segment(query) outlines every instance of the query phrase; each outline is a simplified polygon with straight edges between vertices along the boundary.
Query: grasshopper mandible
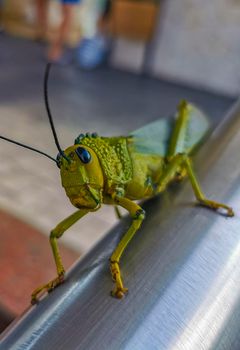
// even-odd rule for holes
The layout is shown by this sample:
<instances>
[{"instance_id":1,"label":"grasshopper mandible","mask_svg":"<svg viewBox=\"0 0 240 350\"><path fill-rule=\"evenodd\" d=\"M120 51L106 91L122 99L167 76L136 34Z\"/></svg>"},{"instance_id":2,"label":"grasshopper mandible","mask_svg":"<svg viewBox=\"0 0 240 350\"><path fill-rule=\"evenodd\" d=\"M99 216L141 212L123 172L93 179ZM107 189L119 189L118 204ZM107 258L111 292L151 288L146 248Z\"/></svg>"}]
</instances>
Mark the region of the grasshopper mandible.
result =
<instances>
[{"instance_id":1,"label":"grasshopper mandible","mask_svg":"<svg viewBox=\"0 0 240 350\"><path fill-rule=\"evenodd\" d=\"M80 134L75 140L74 144L63 151L60 146L55 129L48 101L48 81L51 64L47 64L44 80L44 93L46 109L56 145L59 151L56 159L36 149L2 136L0 138L45 155L55 162L60 169L61 180L67 196L71 202L78 210L57 225L50 233L50 241L57 271L57 277L44 285L34 290L32 294L32 303L36 302L40 294L45 291L50 291L63 282L65 273L58 247L57 241L67 229L88 213L99 209L104 204L124 207L132 217L132 222L128 230L120 241L110 258L110 267L115 286L111 294L120 299L128 292L123 283L119 263L124 250L140 227L145 215L144 210L134 201L151 197L163 192L171 182L188 176L196 198L202 205L216 210L220 208L224 209L229 217L234 215L232 208L226 205L207 199L201 189L193 170L190 155L203 138L209 128L208 122L203 113L191 104L184 101L180 103L174 119L161 119L145 126L128 136L112 137L101 137L94 133Z\"/></svg>"}]
</instances>

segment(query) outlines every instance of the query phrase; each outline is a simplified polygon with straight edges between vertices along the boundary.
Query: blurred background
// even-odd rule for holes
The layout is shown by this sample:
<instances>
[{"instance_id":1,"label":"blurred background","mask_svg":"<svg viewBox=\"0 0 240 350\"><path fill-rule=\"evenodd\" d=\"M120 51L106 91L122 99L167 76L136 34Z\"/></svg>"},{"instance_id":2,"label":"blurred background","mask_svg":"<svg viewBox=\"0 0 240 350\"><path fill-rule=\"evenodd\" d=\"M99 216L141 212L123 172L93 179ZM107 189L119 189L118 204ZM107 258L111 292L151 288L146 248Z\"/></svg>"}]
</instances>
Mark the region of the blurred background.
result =
<instances>
[{"instance_id":1,"label":"blurred background","mask_svg":"<svg viewBox=\"0 0 240 350\"><path fill-rule=\"evenodd\" d=\"M240 87L240 2L236 0L114 0L110 1L100 0L65 1L55 0L0 0L0 111L1 130L0 134L35 147L55 157L57 153L45 110L43 99L43 78L46 62L50 59L53 63L49 84L49 98L60 143L63 148L73 144L78 134L90 131L104 136L125 135L145 124L162 117L167 117L173 114L180 99L184 98L198 105L211 119L213 127L219 123L238 96ZM46 158L2 140L0 150L0 261L1 265L0 280L1 318L2 328L29 305L31 291L55 276L56 272L48 239L50 230L74 211L61 186L58 168ZM61 240L61 251L66 267L70 267L73 262L88 251L117 221L112 207L103 207L98 212L90 214L66 232Z\"/></svg>"}]
</instances>

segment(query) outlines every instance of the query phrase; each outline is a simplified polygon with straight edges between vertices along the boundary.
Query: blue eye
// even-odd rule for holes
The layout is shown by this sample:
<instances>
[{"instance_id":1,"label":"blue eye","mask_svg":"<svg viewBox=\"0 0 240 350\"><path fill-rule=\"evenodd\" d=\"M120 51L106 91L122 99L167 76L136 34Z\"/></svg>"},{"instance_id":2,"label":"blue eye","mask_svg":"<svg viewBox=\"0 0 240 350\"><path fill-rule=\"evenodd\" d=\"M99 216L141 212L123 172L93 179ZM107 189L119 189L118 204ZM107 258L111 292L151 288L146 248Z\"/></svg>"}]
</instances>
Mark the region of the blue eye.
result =
<instances>
[{"instance_id":1,"label":"blue eye","mask_svg":"<svg viewBox=\"0 0 240 350\"><path fill-rule=\"evenodd\" d=\"M75 151L81 161L85 164L89 163L91 160L91 155L86 149L82 147L78 147Z\"/></svg>"}]
</instances>

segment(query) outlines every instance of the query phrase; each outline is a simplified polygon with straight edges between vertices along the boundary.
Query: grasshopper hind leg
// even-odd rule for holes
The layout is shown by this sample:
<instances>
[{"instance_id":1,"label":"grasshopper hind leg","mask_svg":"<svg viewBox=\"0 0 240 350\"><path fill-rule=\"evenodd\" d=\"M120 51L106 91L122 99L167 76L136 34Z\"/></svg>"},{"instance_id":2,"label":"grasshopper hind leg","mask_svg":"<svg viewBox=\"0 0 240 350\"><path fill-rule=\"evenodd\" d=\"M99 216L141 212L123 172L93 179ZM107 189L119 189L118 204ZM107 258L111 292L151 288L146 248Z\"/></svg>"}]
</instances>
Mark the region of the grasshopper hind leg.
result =
<instances>
[{"instance_id":1,"label":"grasshopper hind leg","mask_svg":"<svg viewBox=\"0 0 240 350\"><path fill-rule=\"evenodd\" d=\"M206 197L202 191L192 167L191 161L188 155L184 154L177 154L170 161L165 169L164 173L159 180L159 184L157 188L157 192L161 192L165 189L167 185L171 180L175 178L179 168L182 168L186 170L186 173L190 181L195 195L200 204L215 210L221 209L226 210L226 214L230 217L234 215L232 208L224 204L211 200Z\"/></svg>"},{"instance_id":2,"label":"grasshopper hind leg","mask_svg":"<svg viewBox=\"0 0 240 350\"><path fill-rule=\"evenodd\" d=\"M178 113L174 128L170 140L170 142L167 154L168 163L164 173L160 179L158 187L158 192L165 188L168 183L173 179L178 181L182 179L184 175L188 176L197 200L198 200L200 204L215 210L222 209L226 210L227 216L233 216L234 214L232 208L224 204L211 200L207 199L200 187L192 167L191 161L188 155L194 147L195 143L191 137L191 130L193 130L195 137L199 132L198 128L202 129L203 136L206 131L207 125L204 121L205 118L199 114L198 110L183 100L178 107ZM196 135L196 127L198 131Z\"/></svg>"},{"instance_id":3,"label":"grasshopper hind leg","mask_svg":"<svg viewBox=\"0 0 240 350\"><path fill-rule=\"evenodd\" d=\"M201 205L208 207L215 210L222 209L226 210L227 216L231 217L235 215L232 208L224 204L211 200L207 199L202 191L194 173L191 162L189 157L185 156L185 160L184 161L187 172L189 178L194 192L197 200L198 200Z\"/></svg>"}]
</instances>

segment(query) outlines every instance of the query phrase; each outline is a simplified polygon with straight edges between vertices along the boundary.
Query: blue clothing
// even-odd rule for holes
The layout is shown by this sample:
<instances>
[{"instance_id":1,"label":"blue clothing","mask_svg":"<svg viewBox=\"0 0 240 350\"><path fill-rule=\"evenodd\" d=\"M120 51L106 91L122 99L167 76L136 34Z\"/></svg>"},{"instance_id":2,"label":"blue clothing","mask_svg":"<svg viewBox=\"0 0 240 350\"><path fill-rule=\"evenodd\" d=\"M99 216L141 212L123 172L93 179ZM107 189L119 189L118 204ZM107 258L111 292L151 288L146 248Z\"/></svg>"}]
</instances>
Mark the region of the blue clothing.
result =
<instances>
[{"instance_id":1,"label":"blue clothing","mask_svg":"<svg viewBox=\"0 0 240 350\"><path fill-rule=\"evenodd\" d=\"M95 37L91 38L83 38L81 41L79 46L77 50L77 60L80 67L84 69L92 69L96 68L105 62L107 58L107 55L109 51L109 44L106 38L100 35L96 35Z\"/></svg>"},{"instance_id":2,"label":"blue clothing","mask_svg":"<svg viewBox=\"0 0 240 350\"><path fill-rule=\"evenodd\" d=\"M61 3L64 4L76 4L80 3L80 0L61 0Z\"/></svg>"}]
</instances>

